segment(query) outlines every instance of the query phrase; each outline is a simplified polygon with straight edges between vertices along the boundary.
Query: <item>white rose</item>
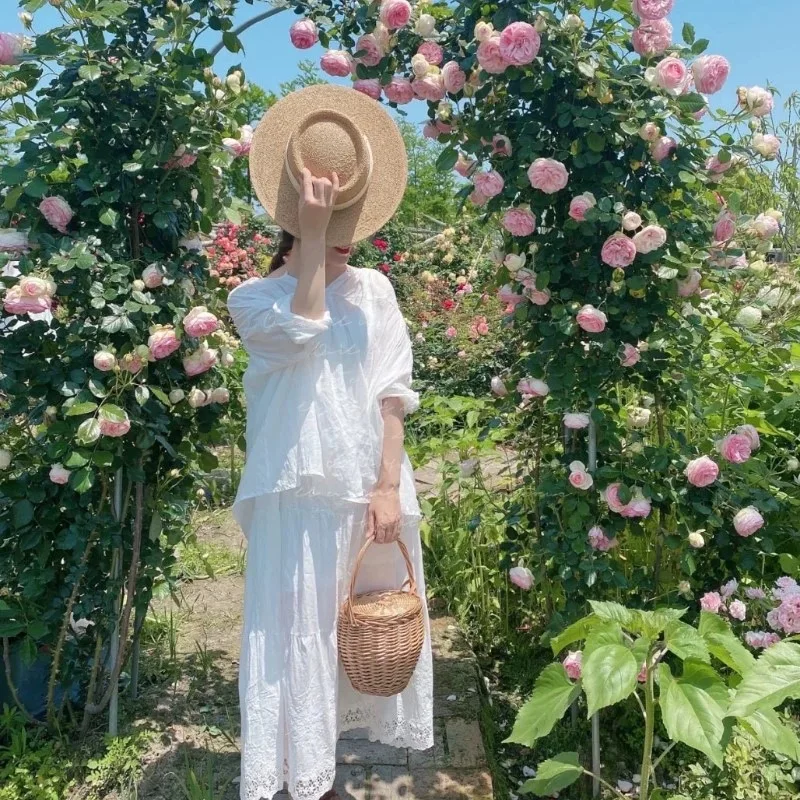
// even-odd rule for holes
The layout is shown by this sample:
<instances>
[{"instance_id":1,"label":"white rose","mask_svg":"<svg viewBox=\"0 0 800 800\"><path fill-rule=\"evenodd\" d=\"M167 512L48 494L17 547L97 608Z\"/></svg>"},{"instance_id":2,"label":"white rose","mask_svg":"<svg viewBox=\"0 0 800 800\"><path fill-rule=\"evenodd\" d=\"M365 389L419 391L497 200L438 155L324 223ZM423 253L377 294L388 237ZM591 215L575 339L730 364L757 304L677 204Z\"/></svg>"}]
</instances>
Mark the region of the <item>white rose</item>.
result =
<instances>
[{"instance_id":1,"label":"white rose","mask_svg":"<svg viewBox=\"0 0 800 800\"><path fill-rule=\"evenodd\" d=\"M524 266L526 262L526 254L518 254L510 253L505 256L504 264L510 272L516 272Z\"/></svg>"},{"instance_id":2,"label":"white rose","mask_svg":"<svg viewBox=\"0 0 800 800\"><path fill-rule=\"evenodd\" d=\"M0 449L0 470L6 470L10 466L12 459L12 455L10 451L6 449Z\"/></svg>"},{"instance_id":3,"label":"white rose","mask_svg":"<svg viewBox=\"0 0 800 800\"><path fill-rule=\"evenodd\" d=\"M208 400L206 393L195 387L190 392L187 399L188 404L194 409L204 406Z\"/></svg>"},{"instance_id":4,"label":"white rose","mask_svg":"<svg viewBox=\"0 0 800 800\"><path fill-rule=\"evenodd\" d=\"M418 53L412 57L411 62L412 70L415 76L419 78L422 78L426 76L430 70L430 65L424 55Z\"/></svg>"},{"instance_id":5,"label":"white rose","mask_svg":"<svg viewBox=\"0 0 800 800\"><path fill-rule=\"evenodd\" d=\"M436 24L436 20L432 15L423 13L420 16L415 26L415 32L421 37L426 38L434 36L436 32L435 28Z\"/></svg>"},{"instance_id":6,"label":"white rose","mask_svg":"<svg viewBox=\"0 0 800 800\"><path fill-rule=\"evenodd\" d=\"M795 472L800 471L800 462L797 458L794 457L787 459L787 467L790 471Z\"/></svg>"},{"instance_id":7,"label":"white rose","mask_svg":"<svg viewBox=\"0 0 800 800\"><path fill-rule=\"evenodd\" d=\"M642 218L637 212L629 211L623 217L622 222L623 228L627 231L634 231L641 227L642 223Z\"/></svg>"},{"instance_id":8,"label":"white rose","mask_svg":"<svg viewBox=\"0 0 800 800\"><path fill-rule=\"evenodd\" d=\"M584 25L583 21L580 16L573 14L568 14L563 18L562 24L565 30L570 31L576 31L582 29Z\"/></svg>"},{"instance_id":9,"label":"white rose","mask_svg":"<svg viewBox=\"0 0 800 800\"><path fill-rule=\"evenodd\" d=\"M645 428L649 423L651 415L651 410L644 408L637 407L630 410L628 414L628 423L630 427L639 428Z\"/></svg>"},{"instance_id":10,"label":"white rose","mask_svg":"<svg viewBox=\"0 0 800 800\"><path fill-rule=\"evenodd\" d=\"M688 539L690 546L696 549L702 548L704 546L705 542L704 538L700 532L696 531L689 534Z\"/></svg>"},{"instance_id":11,"label":"white rose","mask_svg":"<svg viewBox=\"0 0 800 800\"><path fill-rule=\"evenodd\" d=\"M180 402L184 399L185 395L184 391L181 389L173 389L169 394L169 399L171 403L176 404Z\"/></svg>"},{"instance_id":12,"label":"white rose","mask_svg":"<svg viewBox=\"0 0 800 800\"><path fill-rule=\"evenodd\" d=\"M760 309L750 306L746 306L739 311L735 319L735 324L742 327L750 329L757 327L762 322L762 313Z\"/></svg>"}]
</instances>

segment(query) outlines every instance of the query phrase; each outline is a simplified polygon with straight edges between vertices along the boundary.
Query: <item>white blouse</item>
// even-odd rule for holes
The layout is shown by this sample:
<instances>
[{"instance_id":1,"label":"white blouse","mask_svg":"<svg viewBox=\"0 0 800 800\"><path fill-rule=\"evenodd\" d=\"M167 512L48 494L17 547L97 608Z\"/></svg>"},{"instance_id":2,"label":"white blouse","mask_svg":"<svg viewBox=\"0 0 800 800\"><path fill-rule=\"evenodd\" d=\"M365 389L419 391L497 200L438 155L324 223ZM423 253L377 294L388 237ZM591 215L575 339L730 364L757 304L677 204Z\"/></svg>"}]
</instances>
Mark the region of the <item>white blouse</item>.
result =
<instances>
[{"instance_id":1,"label":"white blouse","mask_svg":"<svg viewBox=\"0 0 800 800\"><path fill-rule=\"evenodd\" d=\"M243 381L247 407L246 462L233 511L246 533L250 527L253 497L290 489L357 502L366 503L379 476L383 439L382 398L401 397L407 414L419 408L419 396L411 387L413 357L409 334L391 283L379 270L349 267L325 289L326 305L324 317L316 321L293 313L290 308L297 280L287 272L279 277L250 279L229 293L228 308L250 360ZM405 452L401 473L400 497L403 514L419 516L412 466Z\"/></svg>"}]
</instances>

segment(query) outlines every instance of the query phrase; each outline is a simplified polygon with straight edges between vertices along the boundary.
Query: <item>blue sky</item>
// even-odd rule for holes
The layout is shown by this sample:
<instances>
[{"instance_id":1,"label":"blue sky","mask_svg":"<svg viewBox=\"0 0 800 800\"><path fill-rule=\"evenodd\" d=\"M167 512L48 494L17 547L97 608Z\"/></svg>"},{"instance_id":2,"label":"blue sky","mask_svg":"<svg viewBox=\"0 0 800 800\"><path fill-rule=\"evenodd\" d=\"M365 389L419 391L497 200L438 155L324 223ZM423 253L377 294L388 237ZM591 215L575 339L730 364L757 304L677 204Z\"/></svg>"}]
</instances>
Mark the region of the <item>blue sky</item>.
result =
<instances>
[{"instance_id":1,"label":"blue sky","mask_svg":"<svg viewBox=\"0 0 800 800\"><path fill-rule=\"evenodd\" d=\"M800 73L796 31L800 30L800 0L768 0L759 4L748 0L677 0L671 18L678 38L683 24L687 19L695 26L698 38L711 39L710 52L726 56L732 64L732 74L724 91L727 95L723 105L732 105L735 86L773 83L785 98L793 89L800 89ZM225 52L219 56L217 70L224 73L229 65L241 61L249 79L267 89L277 89L280 83L292 79L297 73L297 62L304 58L318 61L323 50L319 47L306 51L298 51L289 44L288 29L295 17L291 11L286 11L246 31L242 38L246 51L235 55ZM0 12L0 30L18 31L20 27L14 0L2 0ZM35 29L44 30L59 18L54 9L47 6L35 14ZM237 17L237 24L246 20L265 7L257 2L254 6L244 5ZM422 119L425 115L425 104L415 102L411 118ZM212 32L207 40L208 47L216 43L216 35ZM723 93L714 98L723 104Z\"/></svg>"}]
</instances>

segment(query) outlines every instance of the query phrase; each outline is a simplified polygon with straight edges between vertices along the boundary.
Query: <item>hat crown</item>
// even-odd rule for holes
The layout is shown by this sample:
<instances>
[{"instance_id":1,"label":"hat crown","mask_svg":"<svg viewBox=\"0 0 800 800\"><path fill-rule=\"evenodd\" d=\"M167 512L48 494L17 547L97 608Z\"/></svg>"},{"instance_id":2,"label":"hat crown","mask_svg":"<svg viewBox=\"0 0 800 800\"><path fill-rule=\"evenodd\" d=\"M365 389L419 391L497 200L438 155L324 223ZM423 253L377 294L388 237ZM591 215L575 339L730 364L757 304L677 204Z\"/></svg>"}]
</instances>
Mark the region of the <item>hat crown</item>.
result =
<instances>
[{"instance_id":1,"label":"hat crown","mask_svg":"<svg viewBox=\"0 0 800 800\"><path fill-rule=\"evenodd\" d=\"M302 119L290 136L287 149L286 167L292 182L299 188L302 182L302 171L305 167L317 178L330 178L335 171L339 177L340 189L336 209L358 200L366 192L372 168L371 153L367 140L352 120L340 113L330 110L318 110L310 113Z\"/></svg>"}]
</instances>

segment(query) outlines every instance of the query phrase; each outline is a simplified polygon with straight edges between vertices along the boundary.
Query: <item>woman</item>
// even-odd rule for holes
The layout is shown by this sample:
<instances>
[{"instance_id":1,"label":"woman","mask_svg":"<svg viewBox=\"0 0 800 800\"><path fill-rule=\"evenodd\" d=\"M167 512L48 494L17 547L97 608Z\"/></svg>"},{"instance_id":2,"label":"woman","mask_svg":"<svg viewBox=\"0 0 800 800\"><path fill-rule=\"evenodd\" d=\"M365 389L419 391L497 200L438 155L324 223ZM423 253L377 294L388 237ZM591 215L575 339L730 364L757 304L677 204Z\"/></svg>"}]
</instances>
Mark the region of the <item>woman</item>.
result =
<instances>
[{"instance_id":1,"label":"woman","mask_svg":"<svg viewBox=\"0 0 800 800\"><path fill-rule=\"evenodd\" d=\"M426 749L432 746L432 669L429 634L411 681L402 693L388 698L363 695L353 689L337 657L336 616L347 595L355 559L367 536L374 539L359 573L357 592L401 587L408 574L395 540L402 539L411 552L420 594L424 598L418 506L411 465L404 449L404 418L420 403L411 386L412 356L409 335L390 282L380 271L349 266L350 242L375 232L369 229L397 203L396 188L380 215L353 212L354 207L388 195L371 181L384 168L372 161L370 140L380 105L367 108L351 89L315 86L308 113L291 108L274 119L274 107L259 127L251 157L253 181L262 202L278 223L291 226L298 237L286 233L268 276L247 281L229 295L229 310L250 359L244 382L247 400L247 460L234 511L249 541L240 676L243 800L270 798L285 784L295 800L314 800L334 793L337 739L344 729L365 728L370 739L397 746ZM397 143L385 128L382 141Z\"/></svg>"}]
</instances>

